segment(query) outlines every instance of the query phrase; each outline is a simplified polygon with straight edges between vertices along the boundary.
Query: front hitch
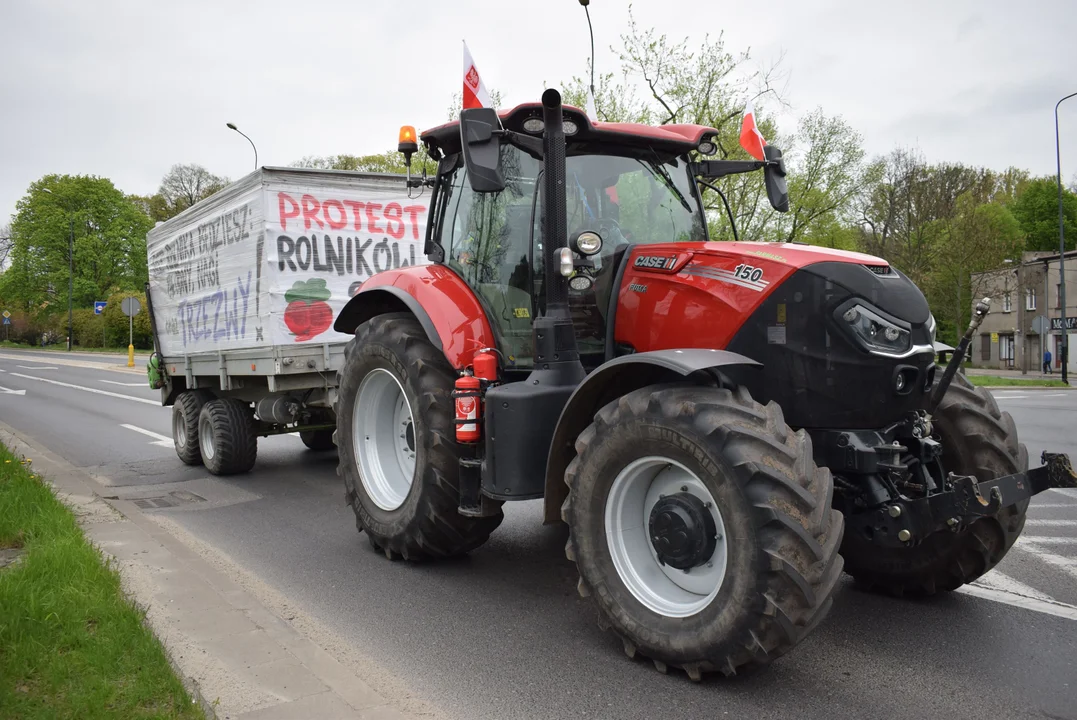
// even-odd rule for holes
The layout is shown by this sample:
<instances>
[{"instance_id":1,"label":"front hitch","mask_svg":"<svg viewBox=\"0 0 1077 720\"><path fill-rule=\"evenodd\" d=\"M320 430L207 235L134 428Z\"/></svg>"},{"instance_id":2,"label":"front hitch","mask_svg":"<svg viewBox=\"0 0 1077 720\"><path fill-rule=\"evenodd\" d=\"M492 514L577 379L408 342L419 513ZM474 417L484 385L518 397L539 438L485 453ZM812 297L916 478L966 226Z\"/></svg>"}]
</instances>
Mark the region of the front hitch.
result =
<instances>
[{"instance_id":1,"label":"front hitch","mask_svg":"<svg viewBox=\"0 0 1077 720\"><path fill-rule=\"evenodd\" d=\"M949 475L944 492L921 498L892 501L870 511L856 514L855 521L872 540L880 546L905 547L917 545L930 535L943 530L957 532L979 519L996 516L1002 509L1015 505L1051 488L1077 488L1077 476L1067 454L1043 452L1041 458L1042 466L1026 471L981 482L970 476Z\"/></svg>"}]
</instances>

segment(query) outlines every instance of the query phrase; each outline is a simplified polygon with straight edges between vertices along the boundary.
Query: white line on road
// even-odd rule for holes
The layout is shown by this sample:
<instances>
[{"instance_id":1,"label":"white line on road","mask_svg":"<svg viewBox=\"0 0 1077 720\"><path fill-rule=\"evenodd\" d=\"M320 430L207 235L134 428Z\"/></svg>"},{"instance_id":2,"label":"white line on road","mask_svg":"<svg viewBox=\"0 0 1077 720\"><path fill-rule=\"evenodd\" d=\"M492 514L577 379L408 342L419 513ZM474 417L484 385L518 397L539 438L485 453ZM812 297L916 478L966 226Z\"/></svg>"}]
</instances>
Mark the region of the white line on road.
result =
<instances>
[{"instance_id":1,"label":"white line on road","mask_svg":"<svg viewBox=\"0 0 1077 720\"><path fill-rule=\"evenodd\" d=\"M994 570L977 579L974 584L985 587L1026 597L1049 602L1056 602L1053 598L1009 576Z\"/></svg>"},{"instance_id":2,"label":"white line on road","mask_svg":"<svg viewBox=\"0 0 1077 720\"><path fill-rule=\"evenodd\" d=\"M1051 488L1055 492L1061 494L1067 497L1077 498L1077 489L1065 488Z\"/></svg>"},{"instance_id":3,"label":"white line on road","mask_svg":"<svg viewBox=\"0 0 1077 720\"><path fill-rule=\"evenodd\" d=\"M956 592L1042 613L1070 620L1077 620L1077 606L1071 605L1057 601L1048 601L987 587L977 584L967 584L957 589Z\"/></svg>"},{"instance_id":4,"label":"white line on road","mask_svg":"<svg viewBox=\"0 0 1077 720\"><path fill-rule=\"evenodd\" d=\"M25 389L15 390L0 386L0 393L6 394L19 395L25 395L26 392Z\"/></svg>"},{"instance_id":5,"label":"white line on road","mask_svg":"<svg viewBox=\"0 0 1077 720\"><path fill-rule=\"evenodd\" d=\"M38 370L55 370L59 368L53 366L32 366L18 365L16 366L23 369Z\"/></svg>"},{"instance_id":6,"label":"white line on road","mask_svg":"<svg viewBox=\"0 0 1077 720\"><path fill-rule=\"evenodd\" d=\"M129 383L107 380L102 379L100 382L105 383L121 386L132 387L143 387L148 386L148 382L141 382Z\"/></svg>"},{"instance_id":7,"label":"white line on road","mask_svg":"<svg viewBox=\"0 0 1077 720\"><path fill-rule=\"evenodd\" d=\"M1037 545L1041 544L1046 545L1062 545L1077 544L1077 537L1052 536L1054 537L1031 536L1027 537L1020 537L1017 542L1020 545Z\"/></svg>"},{"instance_id":8,"label":"white line on road","mask_svg":"<svg viewBox=\"0 0 1077 720\"><path fill-rule=\"evenodd\" d=\"M1026 399L1030 396L1026 395L996 395L995 398L999 400L1020 399Z\"/></svg>"},{"instance_id":9,"label":"white line on road","mask_svg":"<svg viewBox=\"0 0 1077 720\"><path fill-rule=\"evenodd\" d=\"M155 439L156 441L150 444L171 448L174 447L174 443L172 439L166 436L129 424L122 424L119 426L145 435Z\"/></svg>"},{"instance_id":10,"label":"white line on road","mask_svg":"<svg viewBox=\"0 0 1077 720\"><path fill-rule=\"evenodd\" d=\"M1034 542L1035 538L1027 538L1023 544L1016 548L1033 555L1044 562L1060 569L1064 571L1074 579L1077 579L1077 560L1046 552L1041 549L1036 547Z\"/></svg>"},{"instance_id":11,"label":"white line on road","mask_svg":"<svg viewBox=\"0 0 1077 720\"><path fill-rule=\"evenodd\" d=\"M1051 519L1028 518L1025 523L1026 526L1041 527L1045 526L1062 527L1077 527L1077 520Z\"/></svg>"},{"instance_id":12,"label":"white line on road","mask_svg":"<svg viewBox=\"0 0 1077 720\"><path fill-rule=\"evenodd\" d=\"M149 404L156 406L160 406L160 402L154 400L121 394L103 390L58 381L44 378L17 373L10 373L15 376L65 387L82 390L92 393Z\"/></svg>"},{"instance_id":13,"label":"white line on road","mask_svg":"<svg viewBox=\"0 0 1077 720\"><path fill-rule=\"evenodd\" d=\"M1033 504L1029 506L1029 510L1036 509L1077 509L1077 503L1045 503L1043 504Z\"/></svg>"}]
</instances>

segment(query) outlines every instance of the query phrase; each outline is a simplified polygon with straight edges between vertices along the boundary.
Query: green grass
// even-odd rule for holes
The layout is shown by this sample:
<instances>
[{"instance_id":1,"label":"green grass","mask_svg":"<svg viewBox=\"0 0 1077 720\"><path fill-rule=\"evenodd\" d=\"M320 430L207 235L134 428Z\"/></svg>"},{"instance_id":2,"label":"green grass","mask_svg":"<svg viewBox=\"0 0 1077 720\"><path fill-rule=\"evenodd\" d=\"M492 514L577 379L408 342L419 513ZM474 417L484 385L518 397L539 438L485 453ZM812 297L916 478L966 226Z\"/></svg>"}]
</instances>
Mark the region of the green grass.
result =
<instances>
[{"instance_id":1,"label":"green grass","mask_svg":"<svg viewBox=\"0 0 1077 720\"><path fill-rule=\"evenodd\" d=\"M118 575L85 539L73 515L30 468L0 444L0 548L24 548L21 562L0 570L0 719L41 720L57 718L204 718L200 707L193 703L168 662L162 645L143 623L143 614L123 596Z\"/></svg>"},{"instance_id":2,"label":"green grass","mask_svg":"<svg viewBox=\"0 0 1077 720\"><path fill-rule=\"evenodd\" d=\"M0 342L0 348L9 348L27 350L53 352L67 352L66 344L52 345L43 347L24 344L4 340ZM84 347L74 345L73 350L77 352L127 355L128 350L127 346L114 348ZM135 356L148 356L151 351L136 349Z\"/></svg>"},{"instance_id":3,"label":"green grass","mask_svg":"<svg viewBox=\"0 0 1077 720\"><path fill-rule=\"evenodd\" d=\"M966 374L966 376L974 385L991 387L1000 386L1021 386L1044 387L1069 387L1059 380L1045 379L1034 379L1014 378L985 375Z\"/></svg>"}]
</instances>

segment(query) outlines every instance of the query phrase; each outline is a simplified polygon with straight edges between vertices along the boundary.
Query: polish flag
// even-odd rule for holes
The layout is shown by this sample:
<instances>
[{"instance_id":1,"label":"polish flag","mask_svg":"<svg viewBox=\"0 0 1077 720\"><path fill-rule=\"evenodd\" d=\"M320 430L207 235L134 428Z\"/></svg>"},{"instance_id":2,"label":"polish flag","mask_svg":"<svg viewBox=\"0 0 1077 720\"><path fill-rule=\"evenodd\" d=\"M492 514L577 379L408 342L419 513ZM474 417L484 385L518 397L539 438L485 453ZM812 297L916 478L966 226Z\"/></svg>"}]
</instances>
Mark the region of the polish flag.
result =
<instances>
[{"instance_id":1,"label":"polish flag","mask_svg":"<svg viewBox=\"0 0 1077 720\"><path fill-rule=\"evenodd\" d=\"M742 127L740 135L740 144L751 156L761 161L765 161L764 147L766 143L755 122L754 104L749 100L742 122Z\"/></svg>"},{"instance_id":2,"label":"polish flag","mask_svg":"<svg viewBox=\"0 0 1077 720\"><path fill-rule=\"evenodd\" d=\"M462 102L463 108L493 107L492 99L487 91L467 46L464 40L463 47L463 95Z\"/></svg>"}]
</instances>

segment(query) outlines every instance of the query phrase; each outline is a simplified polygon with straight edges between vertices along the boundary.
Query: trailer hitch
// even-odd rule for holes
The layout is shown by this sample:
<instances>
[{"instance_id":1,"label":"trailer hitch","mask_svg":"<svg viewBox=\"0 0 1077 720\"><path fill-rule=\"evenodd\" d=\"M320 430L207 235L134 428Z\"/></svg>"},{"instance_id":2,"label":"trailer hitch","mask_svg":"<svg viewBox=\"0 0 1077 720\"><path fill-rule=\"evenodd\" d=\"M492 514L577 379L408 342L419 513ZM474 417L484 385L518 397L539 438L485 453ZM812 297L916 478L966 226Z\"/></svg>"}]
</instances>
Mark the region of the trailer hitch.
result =
<instances>
[{"instance_id":1,"label":"trailer hitch","mask_svg":"<svg viewBox=\"0 0 1077 720\"><path fill-rule=\"evenodd\" d=\"M851 521L871 540L880 546L906 547L918 544L934 533L941 531L958 532L979 519L996 516L1002 509L1015 505L1051 488L1077 488L1077 476L1067 454L1043 452L1041 456L1042 466L1026 471L981 482L970 476L949 474L944 491L921 498L892 501L872 510L856 514Z\"/></svg>"}]
</instances>

